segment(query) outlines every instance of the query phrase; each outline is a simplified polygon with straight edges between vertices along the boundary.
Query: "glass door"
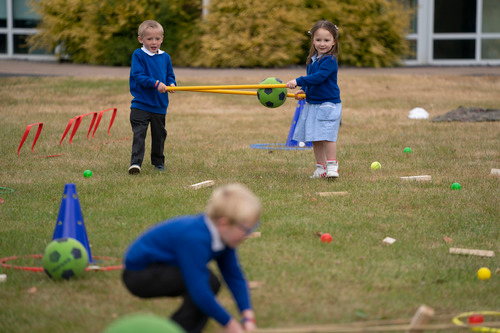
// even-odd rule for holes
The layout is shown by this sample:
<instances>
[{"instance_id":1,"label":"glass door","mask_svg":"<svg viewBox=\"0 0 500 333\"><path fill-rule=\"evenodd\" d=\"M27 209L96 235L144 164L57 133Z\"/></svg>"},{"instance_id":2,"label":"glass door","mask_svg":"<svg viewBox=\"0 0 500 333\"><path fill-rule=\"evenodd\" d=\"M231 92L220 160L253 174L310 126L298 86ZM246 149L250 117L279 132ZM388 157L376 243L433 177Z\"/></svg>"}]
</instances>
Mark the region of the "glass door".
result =
<instances>
[{"instance_id":1,"label":"glass door","mask_svg":"<svg viewBox=\"0 0 500 333\"><path fill-rule=\"evenodd\" d=\"M465 59L474 60L476 57L476 44L477 0L434 0L433 39L433 60L450 59Z\"/></svg>"}]
</instances>

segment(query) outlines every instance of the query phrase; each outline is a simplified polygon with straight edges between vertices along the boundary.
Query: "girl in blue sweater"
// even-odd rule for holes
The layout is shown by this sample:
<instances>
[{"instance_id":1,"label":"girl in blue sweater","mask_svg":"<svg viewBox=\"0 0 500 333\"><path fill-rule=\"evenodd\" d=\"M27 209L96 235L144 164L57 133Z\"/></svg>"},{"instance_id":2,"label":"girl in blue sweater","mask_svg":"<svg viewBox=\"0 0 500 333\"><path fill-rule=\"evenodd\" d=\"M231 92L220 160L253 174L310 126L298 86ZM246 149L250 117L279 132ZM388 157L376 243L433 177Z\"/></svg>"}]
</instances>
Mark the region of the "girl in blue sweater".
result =
<instances>
[{"instance_id":1,"label":"girl in blue sweater","mask_svg":"<svg viewBox=\"0 0 500 333\"><path fill-rule=\"evenodd\" d=\"M216 189L209 200L205 213L197 215L179 217L156 224L134 240L125 253L124 262L123 282L131 293L142 298L167 297L183 297L183 303L171 318L189 333L201 332L207 322L208 317L212 317L222 325L227 333L240 333L254 330L256 326L255 315L251 305L248 285L239 263L236 248L257 227L261 212L260 200L247 188L238 184L232 184ZM218 302L215 296L221 285L215 274L209 269L208 265L211 260L215 260L226 284L232 293L240 311L242 319L241 324Z\"/></svg>"},{"instance_id":2,"label":"girl in blue sweater","mask_svg":"<svg viewBox=\"0 0 500 333\"><path fill-rule=\"evenodd\" d=\"M313 148L316 161L316 169L311 178L339 178L338 163L336 159L336 143L340 123L342 108L339 89L337 82L338 65L337 61L338 51L338 27L327 20L316 22L310 32L312 43L307 61L307 76L302 76L287 83L287 87L292 89L298 86L303 87L295 95L306 93L306 104L297 122L293 139L299 142L313 142Z\"/></svg>"}]
</instances>

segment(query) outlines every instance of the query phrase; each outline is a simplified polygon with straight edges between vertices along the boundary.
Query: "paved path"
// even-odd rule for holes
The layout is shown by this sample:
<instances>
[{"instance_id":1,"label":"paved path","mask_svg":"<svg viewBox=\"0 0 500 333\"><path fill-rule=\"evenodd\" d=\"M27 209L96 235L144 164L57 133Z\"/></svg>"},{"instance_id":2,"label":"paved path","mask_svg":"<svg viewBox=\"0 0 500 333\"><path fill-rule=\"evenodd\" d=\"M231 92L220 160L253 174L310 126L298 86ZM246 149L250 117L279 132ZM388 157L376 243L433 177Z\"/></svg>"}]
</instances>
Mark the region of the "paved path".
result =
<instances>
[{"instance_id":1,"label":"paved path","mask_svg":"<svg viewBox=\"0 0 500 333\"><path fill-rule=\"evenodd\" d=\"M99 66L53 62L48 61L0 60L0 76L70 76L93 77L105 77L128 78L130 67L122 67ZM467 66L463 67L405 67L372 69L374 68L347 68L341 67L342 74L347 75L351 74L376 75L448 75L471 76L500 76L500 66L489 67L487 66ZM209 69L184 68L176 67L174 70L178 78L189 77L194 77L217 76L221 77L238 76L244 76L250 73L255 76L267 77L272 76L278 77L283 76L295 76L303 75L305 69L301 67L282 69Z\"/></svg>"}]
</instances>

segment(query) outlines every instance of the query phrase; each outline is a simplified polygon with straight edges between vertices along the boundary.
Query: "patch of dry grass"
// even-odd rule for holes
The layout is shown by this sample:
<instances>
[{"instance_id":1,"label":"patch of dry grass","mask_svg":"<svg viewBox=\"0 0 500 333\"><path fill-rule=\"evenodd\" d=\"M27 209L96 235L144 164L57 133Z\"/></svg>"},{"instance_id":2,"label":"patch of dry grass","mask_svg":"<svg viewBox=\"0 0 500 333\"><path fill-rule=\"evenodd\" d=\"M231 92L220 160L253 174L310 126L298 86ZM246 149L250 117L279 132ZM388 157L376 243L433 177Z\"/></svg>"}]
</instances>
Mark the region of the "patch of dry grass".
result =
<instances>
[{"instance_id":1,"label":"patch of dry grass","mask_svg":"<svg viewBox=\"0 0 500 333\"><path fill-rule=\"evenodd\" d=\"M1 193L4 203L0 204L0 257L40 253L51 240L65 182L76 184L93 254L121 257L128 243L147 227L166 218L203 211L211 189L190 190L188 185L212 178L218 184L241 181L257 193L265 207L260 238L248 240L239 251L248 279L265 283L253 291L253 301L261 327L273 327L411 317L421 303L434 307L439 315L478 310L498 310L500 289L498 274L485 283L475 277L478 267L487 266L494 272L499 265L498 259L449 255L443 236L452 237L454 246L499 251L500 178L489 174L491 168L500 168L500 123L433 123L423 120L409 120L408 111L415 107L423 107L434 117L463 105L497 109L500 77L427 76L421 75L363 75L341 70L339 81L344 107L338 145L341 178L332 182L308 179L314 168L312 151L251 150L251 143L285 143L297 103L291 99L278 109L263 108L254 97L180 92L172 94L167 118L166 173L158 175L148 163L149 141L142 175L131 178L127 173L132 135L128 118L130 99L127 80L62 78L1 78L0 186L15 189L14 193ZM126 314L145 311L168 316L180 302L176 300L140 300L131 296L122 286L119 272L94 273L70 282L56 283L39 273L0 269L9 279L0 286L0 332L99 332L112 320ZM298 70L248 71L246 76L201 71L198 77L177 77L180 85L257 83L271 74L285 81L295 77ZM76 115L117 106L118 114L109 137L106 133L110 115L106 114L93 140L85 138L91 118L85 118L71 145L68 137L58 145L69 119ZM27 123L43 122L45 127L33 154L30 150L34 129L17 158L16 151ZM432 174L431 183L401 183L399 176ZM332 233L334 242L323 245L314 234L319 231ZM318 197L316 192L347 191L348 196ZM236 311L226 289L221 296L222 303ZM388 235L398 240L389 247L380 241ZM375 173L369 166L376 159L383 167ZM462 183L462 191L450 191L452 182ZM81 173L88 168L95 174L86 180ZM412 147L413 154L402 154L405 146ZM219 331L218 325L211 323L208 332ZM63 154L53 158L34 158L53 154ZM36 293L26 292L34 285Z\"/></svg>"}]
</instances>

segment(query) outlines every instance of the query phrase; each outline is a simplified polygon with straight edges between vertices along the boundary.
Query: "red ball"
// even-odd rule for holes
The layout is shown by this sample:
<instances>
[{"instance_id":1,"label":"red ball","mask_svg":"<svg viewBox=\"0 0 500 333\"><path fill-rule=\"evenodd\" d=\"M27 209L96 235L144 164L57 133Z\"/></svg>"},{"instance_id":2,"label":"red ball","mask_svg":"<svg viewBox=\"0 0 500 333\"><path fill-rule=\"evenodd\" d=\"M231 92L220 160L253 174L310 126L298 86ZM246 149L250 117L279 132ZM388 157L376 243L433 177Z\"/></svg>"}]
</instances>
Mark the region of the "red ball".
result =
<instances>
[{"instance_id":1,"label":"red ball","mask_svg":"<svg viewBox=\"0 0 500 333\"><path fill-rule=\"evenodd\" d=\"M484 322L484 319L482 315L470 315L468 319L469 324L480 324Z\"/></svg>"},{"instance_id":2,"label":"red ball","mask_svg":"<svg viewBox=\"0 0 500 333\"><path fill-rule=\"evenodd\" d=\"M325 243L329 243L332 242L333 238L332 237L329 233L325 233L321 235L321 241Z\"/></svg>"}]
</instances>

